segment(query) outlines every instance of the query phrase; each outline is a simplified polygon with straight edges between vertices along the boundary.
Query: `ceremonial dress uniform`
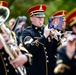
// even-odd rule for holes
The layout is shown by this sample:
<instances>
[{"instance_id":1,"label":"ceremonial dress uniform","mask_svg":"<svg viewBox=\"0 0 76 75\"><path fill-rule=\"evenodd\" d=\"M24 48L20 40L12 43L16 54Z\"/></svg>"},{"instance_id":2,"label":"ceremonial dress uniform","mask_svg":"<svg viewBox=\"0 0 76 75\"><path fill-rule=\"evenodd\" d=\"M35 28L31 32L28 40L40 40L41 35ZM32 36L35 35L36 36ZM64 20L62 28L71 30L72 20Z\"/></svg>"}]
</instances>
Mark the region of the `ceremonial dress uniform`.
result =
<instances>
[{"instance_id":1,"label":"ceremonial dress uniform","mask_svg":"<svg viewBox=\"0 0 76 75\"><path fill-rule=\"evenodd\" d=\"M0 50L0 75L17 75L17 73L16 73L14 68L13 67L9 62L10 59L8 54L6 52L4 48L3 48L1 49ZM1 6L6 7L8 6L8 3L5 1L0 1L0 7L3 7Z\"/></svg>"},{"instance_id":2,"label":"ceremonial dress uniform","mask_svg":"<svg viewBox=\"0 0 76 75\"><path fill-rule=\"evenodd\" d=\"M66 53L66 46L63 46L62 48L58 50L57 60L56 64L57 64L56 68L54 70L55 74L58 75L76 75L76 59L74 59L74 57L71 59L70 60Z\"/></svg>"},{"instance_id":3,"label":"ceremonial dress uniform","mask_svg":"<svg viewBox=\"0 0 76 75\"><path fill-rule=\"evenodd\" d=\"M27 75L54 75L53 71L55 66L55 63L56 59L55 61L55 56L54 56L56 53L56 48L58 47L59 41L58 41L50 36L47 38L45 38L44 34L43 36L44 30L44 28L40 27L42 28L35 26L33 23L32 25L28 27L23 31L23 35L22 38L24 47L33 55L32 65L29 67ZM44 17L45 16L44 13L45 9L46 11L46 6L41 4L39 5L35 5L37 6L32 7L28 10L28 14L29 12L30 16L34 16L33 15L40 18L40 17Z\"/></svg>"},{"instance_id":4,"label":"ceremonial dress uniform","mask_svg":"<svg viewBox=\"0 0 76 75\"><path fill-rule=\"evenodd\" d=\"M54 56L56 52L57 45L57 41L54 39L52 39L50 38L51 41L49 43L48 39L46 39L43 35L43 29L38 29L40 28L36 29L34 28L38 28L33 25L32 26L26 29L25 31L24 29L23 36L24 41L23 39L24 45L24 46L33 56L32 64L29 69L28 74L28 75L32 75L30 74L35 75L53 75L53 70L55 66L55 57ZM33 40L35 42L30 42ZM32 44L29 44L30 43Z\"/></svg>"},{"instance_id":5,"label":"ceremonial dress uniform","mask_svg":"<svg viewBox=\"0 0 76 75\"><path fill-rule=\"evenodd\" d=\"M1 49L0 50L0 75L20 75L16 70L10 63L11 59L10 57L4 48L3 48ZM32 56L26 49L22 47L22 45L21 43L19 47L22 53L25 54L26 57L27 55L28 61L24 64L25 68L29 66L30 65L32 60ZM18 42L16 38L15 33L12 31L11 33L13 37L13 39L16 41L14 42ZM7 46L8 46L8 45L7 44Z\"/></svg>"},{"instance_id":6,"label":"ceremonial dress uniform","mask_svg":"<svg viewBox=\"0 0 76 75\"><path fill-rule=\"evenodd\" d=\"M4 47L2 49L0 49L0 75L20 75L17 71L17 70L15 71L15 68L10 64L10 59L11 59L7 52L6 52L6 49L4 49ZM27 66L29 62L30 63L31 61L30 60L31 60L30 55L25 48L25 50L23 48L20 48L25 55L25 56L27 56L28 59L28 62L23 65ZM15 36L15 33L12 30L11 35L13 38L12 39L14 39L15 42L13 43L13 47L18 46L15 43L17 43L16 36ZM6 1L0 1L0 6L2 8L2 5L3 7L7 7L8 6L8 3ZM1 13L1 16L3 13ZM7 36L9 36L8 34ZM6 45L8 47L8 45ZM0 42L1 42L1 39ZM22 47L22 46L19 46ZM9 49L9 50L11 50ZM12 49L12 50L14 50ZM5 33L4 33L5 34ZM6 36L5 37L6 37ZM5 40L5 39L4 40ZM9 39L8 40L9 40ZM9 51L10 52L10 51ZM13 55L13 54L12 54ZM29 61L30 61L30 62Z\"/></svg>"},{"instance_id":7,"label":"ceremonial dress uniform","mask_svg":"<svg viewBox=\"0 0 76 75\"><path fill-rule=\"evenodd\" d=\"M54 70L55 74L58 75L76 75L76 61L75 57L74 59L75 53L71 59L69 58L67 53L66 46L64 46L58 50L57 60L56 64L57 64L56 68ZM66 23L70 26L72 30L71 34L74 35L76 35L76 12L76 8L74 9L67 14L66 17ZM75 52L76 50L76 43L75 45ZM75 30L73 30L73 26L74 28ZM75 41L76 39L76 38L74 39ZM69 36L68 38L70 38ZM71 45L72 47L72 44ZM68 49L68 51L69 51L69 50Z\"/></svg>"}]
</instances>

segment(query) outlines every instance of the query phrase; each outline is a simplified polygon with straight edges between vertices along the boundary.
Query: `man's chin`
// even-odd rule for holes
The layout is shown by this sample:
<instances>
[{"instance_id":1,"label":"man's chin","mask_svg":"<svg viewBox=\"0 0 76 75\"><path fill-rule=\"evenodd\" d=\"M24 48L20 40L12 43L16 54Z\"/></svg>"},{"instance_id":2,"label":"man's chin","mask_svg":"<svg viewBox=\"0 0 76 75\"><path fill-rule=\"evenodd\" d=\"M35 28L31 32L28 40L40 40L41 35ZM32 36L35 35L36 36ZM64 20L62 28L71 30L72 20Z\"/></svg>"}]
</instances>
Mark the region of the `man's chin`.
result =
<instances>
[{"instance_id":1,"label":"man's chin","mask_svg":"<svg viewBox=\"0 0 76 75\"><path fill-rule=\"evenodd\" d=\"M44 26L40 25L38 27L40 28Z\"/></svg>"}]
</instances>

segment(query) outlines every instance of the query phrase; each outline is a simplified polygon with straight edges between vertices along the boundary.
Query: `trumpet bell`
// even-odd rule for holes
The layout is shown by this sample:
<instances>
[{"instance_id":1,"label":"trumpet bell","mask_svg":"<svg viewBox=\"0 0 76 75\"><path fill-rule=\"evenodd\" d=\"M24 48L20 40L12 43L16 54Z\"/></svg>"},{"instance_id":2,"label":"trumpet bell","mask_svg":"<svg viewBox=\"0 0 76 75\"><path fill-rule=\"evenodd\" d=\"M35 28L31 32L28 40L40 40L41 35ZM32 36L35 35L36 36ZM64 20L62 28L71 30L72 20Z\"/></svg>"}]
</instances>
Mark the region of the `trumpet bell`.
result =
<instances>
[{"instance_id":1,"label":"trumpet bell","mask_svg":"<svg viewBox=\"0 0 76 75\"><path fill-rule=\"evenodd\" d=\"M8 19L10 12L8 8L3 6L0 6L0 26L2 24Z\"/></svg>"}]
</instances>

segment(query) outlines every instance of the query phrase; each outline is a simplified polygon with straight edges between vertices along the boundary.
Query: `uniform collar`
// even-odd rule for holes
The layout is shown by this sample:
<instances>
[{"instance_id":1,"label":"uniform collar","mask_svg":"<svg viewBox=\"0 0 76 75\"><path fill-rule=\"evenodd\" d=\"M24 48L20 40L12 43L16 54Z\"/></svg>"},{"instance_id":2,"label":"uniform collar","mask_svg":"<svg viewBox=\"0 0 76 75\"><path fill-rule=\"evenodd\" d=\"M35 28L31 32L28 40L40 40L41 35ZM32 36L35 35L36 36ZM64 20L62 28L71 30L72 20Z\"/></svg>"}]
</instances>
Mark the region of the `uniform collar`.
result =
<instances>
[{"instance_id":1,"label":"uniform collar","mask_svg":"<svg viewBox=\"0 0 76 75\"><path fill-rule=\"evenodd\" d=\"M35 30L41 30L43 28L40 28L32 24L32 28Z\"/></svg>"}]
</instances>

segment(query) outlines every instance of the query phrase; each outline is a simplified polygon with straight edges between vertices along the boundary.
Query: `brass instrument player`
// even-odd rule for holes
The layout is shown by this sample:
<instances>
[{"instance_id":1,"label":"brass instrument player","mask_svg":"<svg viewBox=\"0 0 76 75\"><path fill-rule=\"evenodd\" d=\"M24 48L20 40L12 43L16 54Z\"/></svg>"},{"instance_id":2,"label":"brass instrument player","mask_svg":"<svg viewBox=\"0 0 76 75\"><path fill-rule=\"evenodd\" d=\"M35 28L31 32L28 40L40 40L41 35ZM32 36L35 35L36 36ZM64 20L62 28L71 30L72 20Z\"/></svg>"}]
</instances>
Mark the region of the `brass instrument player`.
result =
<instances>
[{"instance_id":1,"label":"brass instrument player","mask_svg":"<svg viewBox=\"0 0 76 75\"><path fill-rule=\"evenodd\" d=\"M71 31L70 35L68 35L66 46L61 47L58 51L57 60L56 65L57 63L55 70L54 71L56 75L76 75L76 8L74 9L67 14L66 17L66 23L70 25L69 26L71 27L72 33Z\"/></svg>"},{"instance_id":2,"label":"brass instrument player","mask_svg":"<svg viewBox=\"0 0 76 75\"><path fill-rule=\"evenodd\" d=\"M9 58L10 57L8 53L6 51L4 45L6 45L8 47L8 45L10 45L11 44L9 40L9 35L6 34L7 32L5 33L0 28L0 75L18 75L18 74L21 75L21 74L20 74L16 72L15 69L17 66L15 66L14 67L10 64L10 61L9 61L11 59ZM3 10L5 11L6 9L4 9L2 7L4 7L4 8L8 6L8 3L6 1L0 1L0 10L2 9ZM22 58L24 57L25 58L25 60L23 58L24 62L22 62L23 64L29 61L29 59L28 58L30 57L28 55L24 55ZM1 13L2 11L0 11L0 13L1 15L0 15L0 18L1 18L2 15L4 18L6 18L7 14L5 13L3 14ZM20 50L17 50L18 54L22 54ZM4 19L0 19L0 22L3 22ZM1 40L1 38L4 40ZM23 73L22 75L24 75ZM13 64L14 65L15 63ZM1 36L3 36L1 37ZM3 42L5 42L3 43ZM5 16L4 15L5 15ZM13 34L12 34L13 35ZM14 47L14 46L13 46ZM8 48L7 48L8 49ZM8 50L9 51L9 50ZM28 58L27 58L28 57Z\"/></svg>"},{"instance_id":3,"label":"brass instrument player","mask_svg":"<svg viewBox=\"0 0 76 75\"><path fill-rule=\"evenodd\" d=\"M14 74L12 75L17 75L17 74L14 69L12 65L10 64L9 59L9 55L8 55L3 47L3 45L0 39L0 75L9 75ZM2 6L7 7L8 5L9 4L5 1L0 1L0 6ZM8 40L8 38L7 34L2 34L1 31L0 32L3 36L6 41Z\"/></svg>"},{"instance_id":4,"label":"brass instrument player","mask_svg":"<svg viewBox=\"0 0 76 75\"><path fill-rule=\"evenodd\" d=\"M55 70L54 68L54 73L57 75L76 75L76 35L74 34L69 34L68 36L66 45L60 48L58 51L56 65L57 63Z\"/></svg>"},{"instance_id":5,"label":"brass instrument player","mask_svg":"<svg viewBox=\"0 0 76 75\"><path fill-rule=\"evenodd\" d=\"M51 31L52 30L47 27L49 26L45 26L45 28L43 28L44 20L45 15L44 12L46 9L46 5L42 4L38 4L40 5L36 5L28 9L28 13L30 16L31 24L32 22L31 26L26 28L23 32L22 38L24 47L27 48L28 51L33 54L33 59L32 64L29 68L27 75L54 75L54 72L53 72L55 65L55 61L56 61L54 56L56 52L56 48L58 47L59 40L58 42L55 38L52 38L50 34ZM61 12L62 14L62 11Z\"/></svg>"},{"instance_id":6,"label":"brass instrument player","mask_svg":"<svg viewBox=\"0 0 76 75\"><path fill-rule=\"evenodd\" d=\"M61 10L59 11L58 11L51 16L54 17L62 17L63 18L62 25L61 27L53 29L52 34L53 32L53 38L54 38L59 41L60 41L59 44L58 48L63 47L61 46L66 45L67 40L66 42L67 37L66 24L66 16L65 18L67 11L65 10Z\"/></svg>"},{"instance_id":7,"label":"brass instrument player","mask_svg":"<svg viewBox=\"0 0 76 75\"><path fill-rule=\"evenodd\" d=\"M75 8L69 12L66 16L66 22L71 29L72 33L76 34L76 8Z\"/></svg>"}]
</instances>

